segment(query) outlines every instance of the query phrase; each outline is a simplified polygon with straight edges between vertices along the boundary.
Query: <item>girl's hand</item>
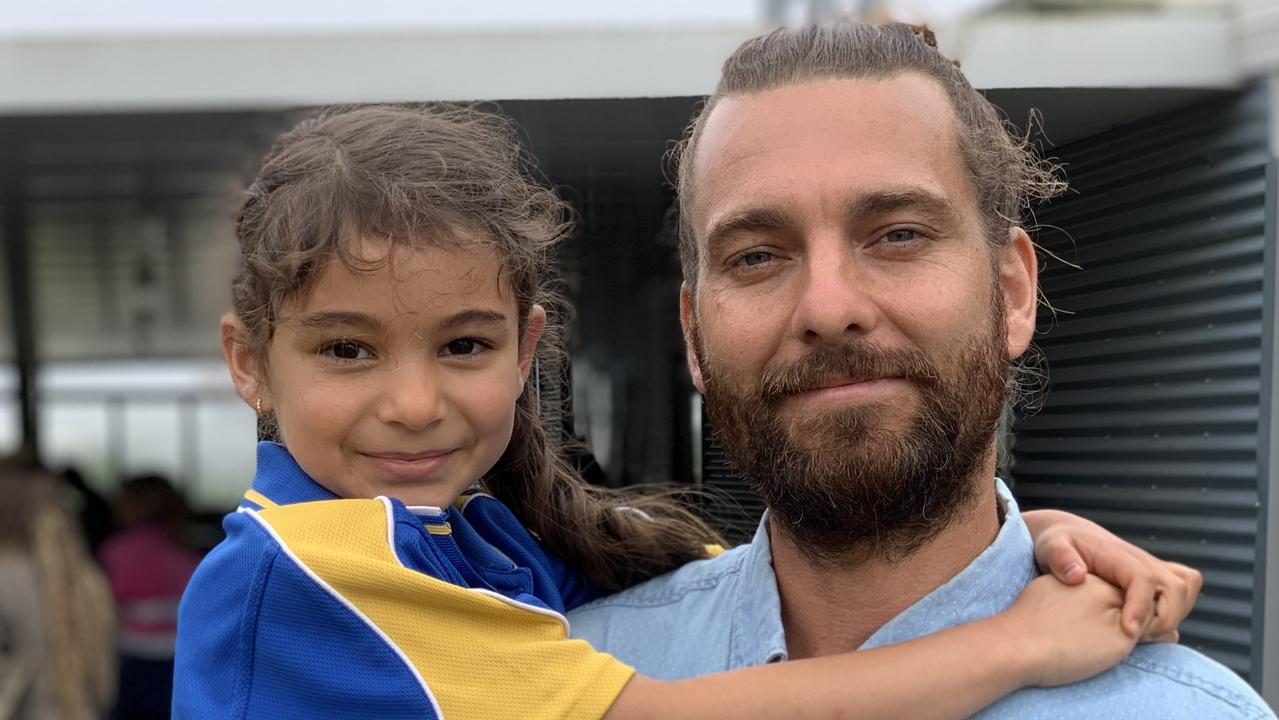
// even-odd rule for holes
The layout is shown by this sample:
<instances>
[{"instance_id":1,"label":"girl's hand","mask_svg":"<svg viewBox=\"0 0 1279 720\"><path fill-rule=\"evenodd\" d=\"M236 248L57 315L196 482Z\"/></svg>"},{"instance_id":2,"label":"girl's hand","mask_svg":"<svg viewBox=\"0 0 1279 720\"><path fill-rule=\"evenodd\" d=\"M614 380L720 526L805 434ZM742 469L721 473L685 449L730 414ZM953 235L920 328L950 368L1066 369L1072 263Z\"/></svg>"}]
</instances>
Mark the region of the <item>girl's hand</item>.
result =
<instances>
[{"instance_id":1,"label":"girl's hand","mask_svg":"<svg viewBox=\"0 0 1279 720\"><path fill-rule=\"evenodd\" d=\"M1041 570L1070 585L1082 583L1090 572L1124 590L1123 627L1128 633L1144 642L1178 642L1178 627L1193 608L1203 584L1202 574L1182 564L1162 561L1146 551L1119 538L1095 523L1067 512L1039 509L1022 514L1035 542L1035 556Z\"/></svg>"},{"instance_id":2,"label":"girl's hand","mask_svg":"<svg viewBox=\"0 0 1279 720\"><path fill-rule=\"evenodd\" d=\"M1054 577L1045 575L1032 581L1009 609L991 620L1007 624L1001 631L1009 633L1008 637L1022 640L1021 649L1026 670L1025 681L1027 685L1048 687L1081 681L1112 667L1126 657L1135 646L1135 641L1121 626L1122 593L1112 585L1094 576L1086 576L1081 584L1065 585Z\"/></svg>"}]
</instances>

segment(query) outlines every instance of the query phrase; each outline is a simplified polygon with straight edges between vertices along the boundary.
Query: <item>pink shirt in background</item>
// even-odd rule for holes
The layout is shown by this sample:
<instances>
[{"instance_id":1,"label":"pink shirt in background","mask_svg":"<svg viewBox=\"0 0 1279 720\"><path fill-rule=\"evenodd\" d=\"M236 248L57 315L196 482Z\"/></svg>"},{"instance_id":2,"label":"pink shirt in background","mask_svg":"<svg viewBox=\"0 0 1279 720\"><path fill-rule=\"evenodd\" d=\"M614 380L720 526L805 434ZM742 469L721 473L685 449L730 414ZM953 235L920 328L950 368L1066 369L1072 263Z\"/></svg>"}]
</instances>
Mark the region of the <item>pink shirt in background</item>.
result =
<instances>
[{"instance_id":1,"label":"pink shirt in background","mask_svg":"<svg viewBox=\"0 0 1279 720\"><path fill-rule=\"evenodd\" d=\"M99 550L100 559L106 571L117 605L120 621L119 645L122 655L151 659L171 659L174 653L178 605L182 594L200 559L198 554L175 541L166 527L159 523L148 523L114 534L105 540Z\"/></svg>"}]
</instances>

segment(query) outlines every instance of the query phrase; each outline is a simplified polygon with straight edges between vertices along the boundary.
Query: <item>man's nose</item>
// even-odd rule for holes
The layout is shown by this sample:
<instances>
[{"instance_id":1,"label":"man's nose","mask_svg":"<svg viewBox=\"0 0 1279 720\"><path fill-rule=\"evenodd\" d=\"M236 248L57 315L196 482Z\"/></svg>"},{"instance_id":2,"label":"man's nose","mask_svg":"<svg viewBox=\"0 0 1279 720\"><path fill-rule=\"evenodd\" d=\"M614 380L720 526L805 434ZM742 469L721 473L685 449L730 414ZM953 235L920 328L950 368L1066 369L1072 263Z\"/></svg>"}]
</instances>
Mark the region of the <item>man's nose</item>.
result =
<instances>
[{"instance_id":1,"label":"man's nose","mask_svg":"<svg viewBox=\"0 0 1279 720\"><path fill-rule=\"evenodd\" d=\"M875 299L872 273L859 262L846 239L842 238L813 239L807 254L795 313L796 333L805 342L828 343L841 343L868 334L878 322L880 309Z\"/></svg>"},{"instance_id":2,"label":"man's nose","mask_svg":"<svg viewBox=\"0 0 1279 720\"><path fill-rule=\"evenodd\" d=\"M441 389L440 371L429 362L422 360L400 360L382 379L382 385L380 389L379 418L383 423L398 425L410 430L423 430L443 419L447 411L447 404Z\"/></svg>"}]
</instances>

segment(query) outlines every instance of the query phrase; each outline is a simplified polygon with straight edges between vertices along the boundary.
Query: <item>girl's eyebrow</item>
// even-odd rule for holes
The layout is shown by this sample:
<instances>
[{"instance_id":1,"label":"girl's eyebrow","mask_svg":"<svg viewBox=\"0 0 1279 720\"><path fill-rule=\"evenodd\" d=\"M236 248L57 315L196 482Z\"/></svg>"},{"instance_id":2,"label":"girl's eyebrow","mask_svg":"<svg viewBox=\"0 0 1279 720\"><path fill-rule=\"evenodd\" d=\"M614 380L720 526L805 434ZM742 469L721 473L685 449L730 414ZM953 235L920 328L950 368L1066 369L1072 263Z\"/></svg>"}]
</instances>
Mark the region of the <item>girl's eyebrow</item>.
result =
<instances>
[{"instance_id":1,"label":"girl's eyebrow","mask_svg":"<svg viewBox=\"0 0 1279 720\"><path fill-rule=\"evenodd\" d=\"M484 326L504 326L507 319L505 314L493 309L465 309L442 320L438 326L442 330L450 330L465 326L479 325Z\"/></svg>"},{"instance_id":2,"label":"girl's eyebrow","mask_svg":"<svg viewBox=\"0 0 1279 720\"><path fill-rule=\"evenodd\" d=\"M309 330L324 330L337 327L346 328L353 328L369 332L381 332L385 329L383 323L375 316L363 313L348 311L322 311L305 314L289 321ZM449 331L465 326L504 326L508 317L503 312L489 309L475 308L457 312L442 319L437 325L440 330Z\"/></svg>"},{"instance_id":3,"label":"girl's eyebrow","mask_svg":"<svg viewBox=\"0 0 1279 720\"><path fill-rule=\"evenodd\" d=\"M295 319L294 322L307 329L326 329L335 327L354 328L375 332L383 329L382 323L375 317L363 313L344 311L324 311L320 312L309 313Z\"/></svg>"}]
</instances>

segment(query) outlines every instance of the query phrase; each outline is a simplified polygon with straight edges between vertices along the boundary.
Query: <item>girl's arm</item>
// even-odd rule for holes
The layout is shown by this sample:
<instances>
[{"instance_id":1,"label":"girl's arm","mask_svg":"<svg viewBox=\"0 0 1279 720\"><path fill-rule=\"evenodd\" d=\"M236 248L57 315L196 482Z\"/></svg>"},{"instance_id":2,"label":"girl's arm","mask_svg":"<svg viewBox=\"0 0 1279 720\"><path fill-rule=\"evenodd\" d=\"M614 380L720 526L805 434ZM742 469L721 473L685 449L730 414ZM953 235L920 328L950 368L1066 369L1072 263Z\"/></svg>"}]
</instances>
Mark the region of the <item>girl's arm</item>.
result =
<instances>
[{"instance_id":1,"label":"girl's arm","mask_svg":"<svg viewBox=\"0 0 1279 720\"><path fill-rule=\"evenodd\" d=\"M662 681L636 676L628 683L607 714L605 720L625 720L647 718L755 719L914 718L938 720L967 717L1015 690L1029 686L1050 686L1079 681L1113 666L1129 653L1135 642L1120 625L1121 595L1117 589L1094 577L1069 587L1048 576L1033 581L1010 609L999 615L896 645L835 656L761 666L679 681Z\"/></svg>"},{"instance_id":2,"label":"girl's arm","mask_svg":"<svg viewBox=\"0 0 1279 720\"><path fill-rule=\"evenodd\" d=\"M1144 550L1121 539L1095 523L1067 512L1052 510L1035 510L1021 513L1035 543L1036 558L1042 572L1050 572L1063 582L1073 585L1082 582L1089 572L1121 588L1125 594L1123 617L1124 627L1132 635L1146 641L1177 642L1179 625L1193 608L1203 584L1202 574L1180 563L1162 561Z\"/></svg>"}]
</instances>

